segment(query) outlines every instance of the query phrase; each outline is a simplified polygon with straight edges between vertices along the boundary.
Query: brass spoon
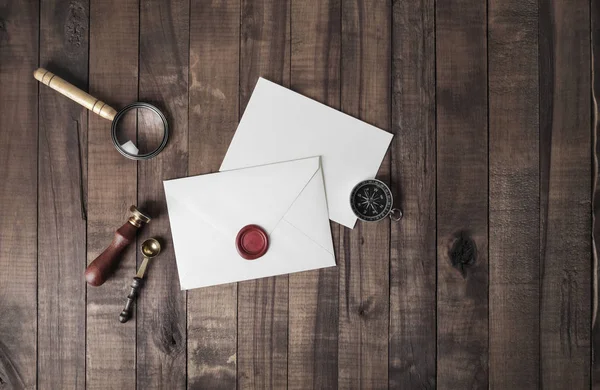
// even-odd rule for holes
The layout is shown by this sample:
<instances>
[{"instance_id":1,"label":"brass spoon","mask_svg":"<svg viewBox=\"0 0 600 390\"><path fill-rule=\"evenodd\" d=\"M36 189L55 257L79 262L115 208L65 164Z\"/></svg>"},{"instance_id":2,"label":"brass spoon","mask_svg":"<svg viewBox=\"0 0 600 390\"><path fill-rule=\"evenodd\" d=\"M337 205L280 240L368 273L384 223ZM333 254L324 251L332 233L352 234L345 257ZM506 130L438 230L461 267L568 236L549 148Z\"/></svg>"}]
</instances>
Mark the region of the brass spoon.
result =
<instances>
[{"instance_id":1,"label":"brass spoon","mask_svg":"<svg viewBox=\"0 0 600 390\"><path fill-rule=\"evenodd\" d=\"M155 257L160 253L161 249L160 243L155 238L151 238L144 241L141 246L141 251L144 256L144 259L131 285L131 289L124 308L119 317L119 321L122 323L128 322L132 315L133 304L143 283L143 279L149 260Z\"/></svg>"}]
</instances>

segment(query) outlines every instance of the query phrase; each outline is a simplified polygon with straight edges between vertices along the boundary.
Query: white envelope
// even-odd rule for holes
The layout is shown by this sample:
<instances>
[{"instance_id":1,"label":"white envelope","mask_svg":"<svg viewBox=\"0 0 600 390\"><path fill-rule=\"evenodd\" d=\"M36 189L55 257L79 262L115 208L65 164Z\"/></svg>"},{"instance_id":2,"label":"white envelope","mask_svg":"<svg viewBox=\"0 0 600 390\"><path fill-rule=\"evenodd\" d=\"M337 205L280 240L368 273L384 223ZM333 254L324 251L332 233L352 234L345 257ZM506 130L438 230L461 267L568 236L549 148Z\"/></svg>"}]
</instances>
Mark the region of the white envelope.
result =
<instances>
[{"instance_id":1,"label":"white envelope","mask_svg":"<svg viewBox=\"0 0 600 390\"><path fill-rule=\"evenodd\" d=\"M166 181L164 186L181 288L186 289L215 285L327 267L335 265L335 259L324 188L323 176L319 156L300 160ZM237 252L235 243L237 235L241 228L251 224L259 225L268 233L269 245L266 255L254 260L245 260Z\"/></svg>"},{"instance_id":2,"label":"white envelope","mask_svg":"<svg viewBox=\"0 0 600 390\"><path fill-rule=\"evenodd\" d=\"M297 159L313 156L321 156L330 219L352 229L357 219L350 207L349 199L352 188L360 181L375 177L393 136L389 133L264 79L260 77L221 166L222 171Z\"/></svg>"}]
</instances>

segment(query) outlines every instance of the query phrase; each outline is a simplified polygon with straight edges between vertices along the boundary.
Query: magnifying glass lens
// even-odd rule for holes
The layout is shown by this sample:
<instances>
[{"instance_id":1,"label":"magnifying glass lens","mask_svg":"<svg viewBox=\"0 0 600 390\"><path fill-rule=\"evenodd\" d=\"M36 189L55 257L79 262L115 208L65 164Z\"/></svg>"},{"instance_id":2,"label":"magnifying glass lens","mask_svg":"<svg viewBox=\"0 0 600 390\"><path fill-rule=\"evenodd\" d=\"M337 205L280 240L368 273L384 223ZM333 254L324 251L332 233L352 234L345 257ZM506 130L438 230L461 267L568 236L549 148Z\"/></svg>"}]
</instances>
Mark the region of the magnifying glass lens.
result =
<instances>
[{"instance_id":1,"label":"magnifying glass lens","mask_svg":"<svg viewBox=\"0 0 600 390\"><path fill-rule=\"evenodd\" d=\"M122 150L133 156L145 155L157 150L163 141L165 133L165 127L162 119L154 110L144 107L135 107L123 113L122 117L119 118L115 126L116 141Z\"/></svg>"}]
</instances>

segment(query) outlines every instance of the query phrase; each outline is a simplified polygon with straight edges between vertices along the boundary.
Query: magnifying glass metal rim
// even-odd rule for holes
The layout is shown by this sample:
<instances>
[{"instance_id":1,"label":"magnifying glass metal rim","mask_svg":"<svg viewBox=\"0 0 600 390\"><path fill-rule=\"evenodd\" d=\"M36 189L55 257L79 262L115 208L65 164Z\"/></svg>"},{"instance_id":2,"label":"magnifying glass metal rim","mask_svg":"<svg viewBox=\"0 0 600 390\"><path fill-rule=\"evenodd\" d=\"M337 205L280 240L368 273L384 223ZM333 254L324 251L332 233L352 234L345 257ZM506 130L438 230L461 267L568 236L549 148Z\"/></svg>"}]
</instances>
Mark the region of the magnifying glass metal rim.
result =
<instances>
[{"instance_id":1,"label":"magnifying glass metal rim","mask_svg":"<svg viewBox=\"0 0 600 390\"><path fill-rule=\"evenodd\" d=\"M147 160L152 158L159 154L163 150L167 143L169 134L169 127L165 116L158 108L148 103L142 102L136 102L126 106L117 113L112 121L111 136L113 143L117 150L124 156L130 159L137 160ZM145 154L132 154L125 151L119 142L117 136L117 127L120 119L128 112L134 109L138 109L139 108L148 109L154 112L163 122L163 138L160 145L157 148L150 152Z\"/></svg>"}]
</instances>

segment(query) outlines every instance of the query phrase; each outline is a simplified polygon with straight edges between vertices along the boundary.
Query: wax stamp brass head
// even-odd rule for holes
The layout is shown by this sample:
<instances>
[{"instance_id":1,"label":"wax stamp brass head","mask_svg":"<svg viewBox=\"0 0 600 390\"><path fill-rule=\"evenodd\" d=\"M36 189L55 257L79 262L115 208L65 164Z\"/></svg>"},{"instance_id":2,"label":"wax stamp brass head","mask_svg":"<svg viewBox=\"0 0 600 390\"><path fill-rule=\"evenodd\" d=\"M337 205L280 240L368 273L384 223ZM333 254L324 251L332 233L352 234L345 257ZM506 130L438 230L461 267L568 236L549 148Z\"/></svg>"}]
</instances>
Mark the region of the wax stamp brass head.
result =
<instances>
[{"instance_id":1,"label":"wax stamp brass head","mask_svg":"<svg viewBox=\"0 0 600 390\"><path fill-rule=\"evenodd\" d=\"M151 218L143 213L139 210L137 208L134 204L130 207L130 211L132 214L128 221L130 223L138 228L142 226L142 225L150 222Z\"/></svg>"}]
</instances>

